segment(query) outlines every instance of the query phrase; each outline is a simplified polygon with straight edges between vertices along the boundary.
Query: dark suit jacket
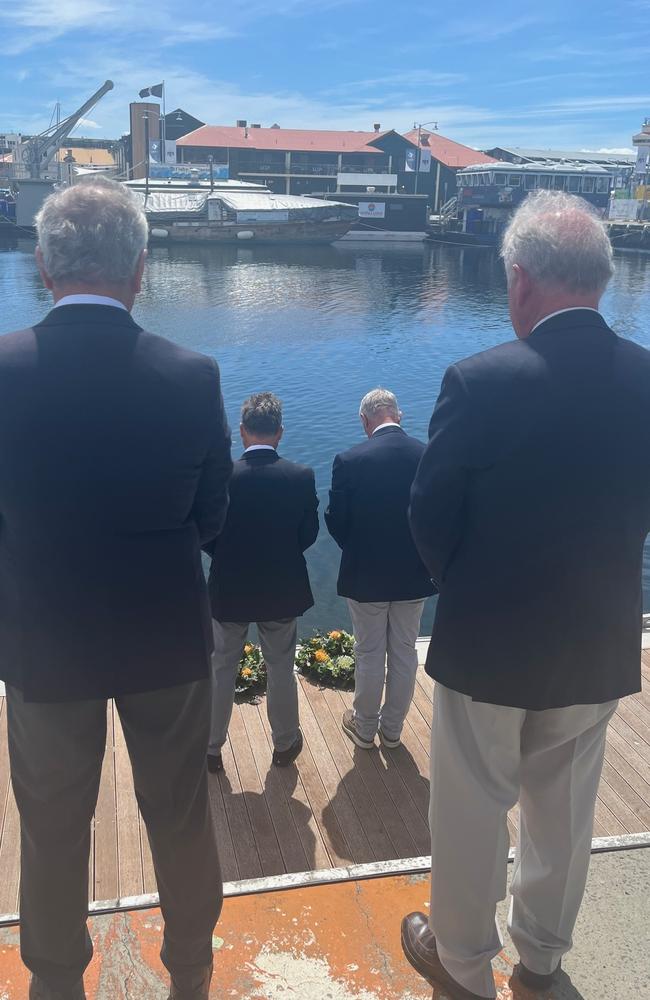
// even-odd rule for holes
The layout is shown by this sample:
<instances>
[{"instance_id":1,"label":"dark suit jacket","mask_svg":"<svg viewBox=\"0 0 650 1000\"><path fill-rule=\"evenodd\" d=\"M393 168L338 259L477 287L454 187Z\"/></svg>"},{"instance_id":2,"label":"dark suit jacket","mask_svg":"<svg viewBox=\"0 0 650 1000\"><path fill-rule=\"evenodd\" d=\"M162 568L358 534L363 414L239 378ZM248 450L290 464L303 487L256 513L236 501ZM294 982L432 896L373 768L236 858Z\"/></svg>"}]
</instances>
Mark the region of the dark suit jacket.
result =
<instances>
[{"instance_id":1,"label":"dark suit jacket","mask_svg":"<svg viewBox=\"0 0 650 1000\"><path fill-rule=\"evenodd\" d=\"M526 340L504 344L454 365L447 372L430 427L430 440L412 490L411 525L420 553L441 589L426 671L443 684L481 701L535 710L611 700L640 690L641 578L643 545L650 526L650 352L615 335L596 312L580 309L549 318Z\"/></svg>"},{"instance_id":2,"label":"dark suit jacket","mask_svg":"<svg viewBox=\"0 0 650 1000\"><path fill-rule=\"evenodd\" d=\"M424 598L434 592L430 576L417 553L408 526L407 511L411 486L425 446L396 426L379 429L368 439L336 457L334 461L329 505L325 518L329 531L342 550L337 593L359 602L385 602Z\"/></svg>"},{"instance_id":3,"label":"dark suit jacket","mask_svg":"<svg viewBox=\"0 0 650 1000\"><path fill-rule=\"evenodd\" d=\"M230 443L216 362L142 330L125 310L103 305L69 305L55 308L36 327L0 337L0 677L24 692L26 700L55 701L108 697L177 685L208 676L211 647L211 621L200 557L201 546L221 530L227 507L227 485L231 472Z\"/></svg>"},{"instance_id":4,"label":"dark suit jacket","mask_svg":"<svg viewBox=\"0 0 650 1000\"><path fill-rule=\"evenodd\" d=\"M213 557L209 580L213 616L216 620L245 622L274 621L301 616L314 603L303 553L315 542L319 531L318 507L313 470L281 458L275 450L253 450L245 453L235 464L230 488L231 502L223 531L211 548Z\"/></svg>"}]
</instances>

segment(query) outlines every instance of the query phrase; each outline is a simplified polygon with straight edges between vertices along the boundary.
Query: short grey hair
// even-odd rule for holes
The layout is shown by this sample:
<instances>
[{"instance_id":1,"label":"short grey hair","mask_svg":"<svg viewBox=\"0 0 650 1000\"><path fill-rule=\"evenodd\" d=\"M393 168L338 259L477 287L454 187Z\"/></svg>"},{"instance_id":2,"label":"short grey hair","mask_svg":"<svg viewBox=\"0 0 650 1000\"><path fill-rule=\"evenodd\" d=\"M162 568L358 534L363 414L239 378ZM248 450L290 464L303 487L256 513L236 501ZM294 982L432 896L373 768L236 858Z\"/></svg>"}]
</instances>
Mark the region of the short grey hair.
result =
<instances>
[{"instance_id":1,"label":"short grey hair","mask_svg":"<svg viewBox=\"0 0 650 1000\"><path fill-rule=\"evenodd\" d=\"M539 284L578 293L603 292L614 272L612 247L605 226L594 210L584 199L558 191L541 190L528 196L514 214L504 234L501 253L505 265L507 280L511 281L513 264L518 264Z\"/></svg>"},{"instance_id":2,"label":"short grey hair","mask_svg":"<svg viewBox=\"0 0 650 1000\"><path fill-rule=\"evenodd\" d=\"M37 235L45 269L55 283L78 281L91 285L97 284L121 285L133 277L141 254L147 244L148 226L144 212L131 192L121 184L106 178L99 177L82 181L75 185L55 192L48 197L36 217Z\"/></svg>"},{"instance_id":3,"label":"short grey hair","mask_svg":"<svg viewBox=\"0 0 650 1000\"><path fill-rule=\"evenodd\" d=\"M369 418L375 417L381 412L386 411L398 417L400 413L396 396L388 390L381 388L377 388L368 392L362 399L360 404L359 415Z\"/></svg>"}]
</instances>

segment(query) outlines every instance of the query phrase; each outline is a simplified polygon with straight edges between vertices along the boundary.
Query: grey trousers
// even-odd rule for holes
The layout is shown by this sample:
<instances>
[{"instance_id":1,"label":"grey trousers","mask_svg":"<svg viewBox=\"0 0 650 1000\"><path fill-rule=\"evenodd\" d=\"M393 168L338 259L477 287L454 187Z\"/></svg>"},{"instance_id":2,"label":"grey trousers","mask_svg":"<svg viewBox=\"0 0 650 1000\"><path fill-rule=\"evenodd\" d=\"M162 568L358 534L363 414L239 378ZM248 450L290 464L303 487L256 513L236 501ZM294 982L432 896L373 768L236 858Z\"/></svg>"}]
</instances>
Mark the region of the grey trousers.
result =
<instances>
[{"instance_id":1,"label":"grey trousers","mask_svg":"<svg viewBox=\"0 0 650 1000\"><path fill-rule=\"evenodd\" d=\"M372 740L380 726L388 739L399 739L413 697L418 663L415 645L419 632L424 600L375 603L362 603L347 599L355 638L355 691L353 707L355 723L360 734L365 739ZM384 678L386 683L383 707Z\"/></svg>"},{"instance_id":2,"label":"grey trousers","mask_svg":"<svg viewBox=\"0 0 650 1000\"><path fill-rule=\"evenodd\" d=\"M572 944L572 933L582 900L589 866L595 804L603 760L607 725L618 704L581 705L544 711L530 711L482 703L437 684L435 688L431 748L430 824L432 841L432 868L430 925L435 935L439 958L453 978L471 992L488 998L496 995L491 963L503 944L495 918L496 902L505 897L509 840L506 815L519 799L521 809L519 835L511 889L512 897L508 924L511 937L525 966L539 974L551 973Z\"/></svg>"},{"instance_id":3,"label":"grey trousers","mask_svg":"<svg viewBox=\"0 0 650 1000\"><path fill-rule=\"evenodd\" d=\"M257 623L260 643L267 670L267 710L274 748L280 752L289 749L298 737L299 719L297 684L294 669L297 638L297 619L286 619L281 621ZM212 717L209 748L209 753L218 754L226 740L233 707L238 667L251 623L213 622L215 648L212 661Z\"/></svg>"},{"instance_id":4,"label":"grey trousers","mask_svg":"<svg viewBox=\"0 0 650 1000\"><path fill-rule=\"evenodd\" d=\"M106 739L107 700L48 703L25 702L19 690L7 688L8 735L12 781L21 821L21 885L20 889L21 953L26 966L54 990L65 991L78 981L94 954L87 928L90 825L97 799ZM209 803L205 755L209 730L209 681L204 681L115 699L131 761L136 795L148 832L165 927L161 957L169 972L180 977L212 962L212 933L222 906L222 880Z\"/></svg>"}]
</instances>

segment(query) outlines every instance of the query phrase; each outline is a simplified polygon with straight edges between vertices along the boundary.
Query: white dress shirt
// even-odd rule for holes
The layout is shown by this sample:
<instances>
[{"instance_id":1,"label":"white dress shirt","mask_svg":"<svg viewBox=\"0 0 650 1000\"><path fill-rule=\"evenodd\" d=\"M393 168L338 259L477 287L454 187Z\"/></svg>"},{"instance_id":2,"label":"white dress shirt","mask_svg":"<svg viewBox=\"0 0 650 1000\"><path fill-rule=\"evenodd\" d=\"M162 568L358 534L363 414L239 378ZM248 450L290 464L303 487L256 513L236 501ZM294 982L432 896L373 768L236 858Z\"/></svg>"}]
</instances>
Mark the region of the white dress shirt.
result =
<instances>
[{"instance_id":1,"label":"white dress shirt","mask_svg":"<svg viewBox=\"0 0 650 1000\"><path fill-rule=\"evenodd\" d=\"M595 312L600 316L599 310L583 306L577 306L573 307L570 307L556 311L546 316L542 319L538 321L532 329L531 333L541 325L550 319L567 312L578 310L585 311L583 310Z\"/></svg>"},{"instance_id":2,"label":"white dress shirt","mask_svg":"<svg viewBox=\"0 0 650 1000\"><path fill-rule=\"evenodd\" d=\"M91 294L71 294L63 297L53 304L53 308L67 305L86 304L109 306L118 308L128 312L127 307L120 301L111 297Z\"/></svg>"},{"instance_id":3,"label":"white dress shirt","mask_svg":"<svg viewBox=\"0 0 650 1000\"><path fill-rule=\"evenodd\" d=\"M380 430L387 427L393 426L397 427L401 427L401 425L395 421L386 421L375 428L372 432L373 436Z\"/></svg>"},{"instance_id":4,"label":"white dress shirt","mask_svg":"<svg viewBox=\"0 0 650 1000\"><path fill-rule=\"evenodd\" d=\"M274 451L276 450L273 446L261 444L256 444L248 446L244 451L244 455L245 454L252 451L259 450L270 450Z\"/></svg>"}]
</instances>

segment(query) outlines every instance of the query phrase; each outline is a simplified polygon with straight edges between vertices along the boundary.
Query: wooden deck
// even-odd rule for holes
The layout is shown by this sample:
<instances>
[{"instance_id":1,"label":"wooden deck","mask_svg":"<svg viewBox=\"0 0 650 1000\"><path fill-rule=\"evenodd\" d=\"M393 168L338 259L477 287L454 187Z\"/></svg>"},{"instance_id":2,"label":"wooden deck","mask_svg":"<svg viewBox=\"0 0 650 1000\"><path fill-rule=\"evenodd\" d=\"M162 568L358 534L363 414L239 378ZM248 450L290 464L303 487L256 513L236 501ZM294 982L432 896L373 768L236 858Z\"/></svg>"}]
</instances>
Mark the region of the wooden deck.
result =
<instances>
[{"instance_id":1,"label":"wooden deck","mask_svg":"<svg viewBox=\"0 0 650 1000\"><path fill-rule=\"evenodd\" d=\"M432 682L420 669L414 700L403 735L403 746L396 750L359 751L341 732L340 717L353 695L319 687L300 678L300 709L305 748L295 767L282 770L270 766L272 748L264 701L236 705L224 754L225 772L210 777L211 797L225 881L428 854L428 775ZM117 715L109 704L107 749L93 831L90 870L91 899L104 900L156 891L153 867L145 830L136 805L126 747ZM622 702L610 728L596 815L595 837L650 831L650 650L643 652L644 691ZM0 701L0 914L17 911L19 872L19 821L9 779L4 698ZM510 816L511 836L516 832L516 814Z\"/></svg>"}]
</instances>

